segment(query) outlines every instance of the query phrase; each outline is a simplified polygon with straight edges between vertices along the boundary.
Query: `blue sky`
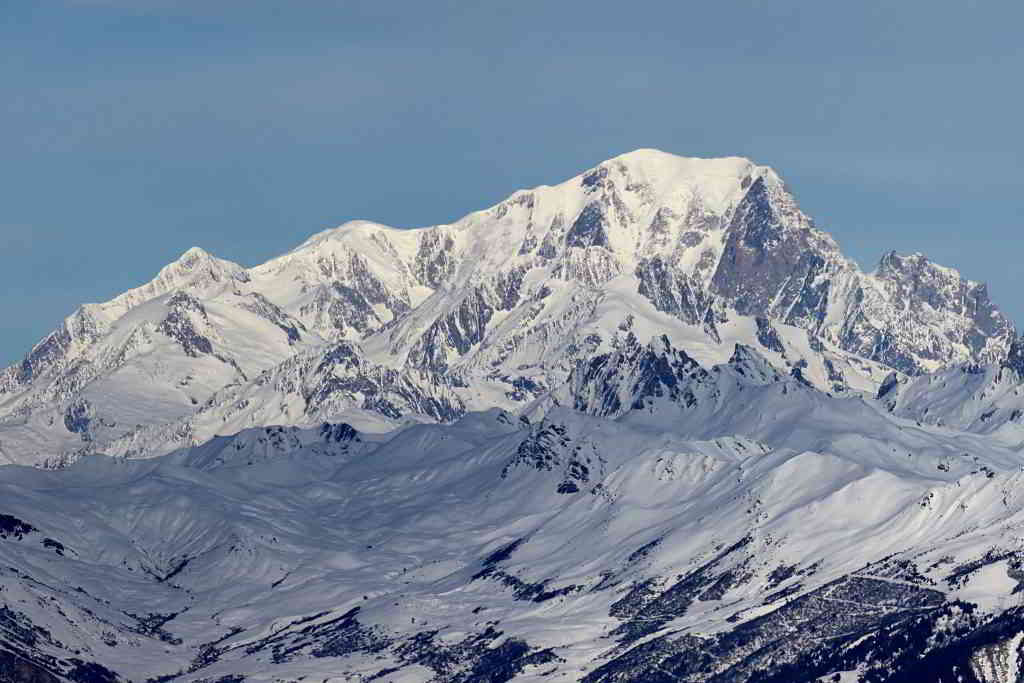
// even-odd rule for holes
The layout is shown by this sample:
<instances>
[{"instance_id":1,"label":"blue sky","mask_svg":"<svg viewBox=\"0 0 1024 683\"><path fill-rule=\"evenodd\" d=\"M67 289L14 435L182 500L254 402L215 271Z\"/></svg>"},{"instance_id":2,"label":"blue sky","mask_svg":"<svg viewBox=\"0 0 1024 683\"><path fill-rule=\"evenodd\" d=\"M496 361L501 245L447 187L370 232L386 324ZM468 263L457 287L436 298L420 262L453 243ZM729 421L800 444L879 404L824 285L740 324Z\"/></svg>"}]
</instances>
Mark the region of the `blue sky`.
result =
<instances>
[{"instance_id":1,"label":"blue sky","mask_svg":"<svg viewBox=\"0 0 1024 683\"><path fill-rule=\"evenodd\" d=\"M143 282L193 244L248 266L285 251L317 231L357 217L408 227L448 221L498 201L518 188L557 182L616 154L644 146L694 156L744 155L779 169L805 210L869 271L885 250L918 251L989 284L993 299L1017 321L1024 321L1019 242L1024 145L1021 137L1024 2L724 1L718 2L507 2L290 0L10 0L0 14L0 139L3 145L0 167L0 363L14 362L81 302L103 300Z\"/></svg>"}]
</instances>

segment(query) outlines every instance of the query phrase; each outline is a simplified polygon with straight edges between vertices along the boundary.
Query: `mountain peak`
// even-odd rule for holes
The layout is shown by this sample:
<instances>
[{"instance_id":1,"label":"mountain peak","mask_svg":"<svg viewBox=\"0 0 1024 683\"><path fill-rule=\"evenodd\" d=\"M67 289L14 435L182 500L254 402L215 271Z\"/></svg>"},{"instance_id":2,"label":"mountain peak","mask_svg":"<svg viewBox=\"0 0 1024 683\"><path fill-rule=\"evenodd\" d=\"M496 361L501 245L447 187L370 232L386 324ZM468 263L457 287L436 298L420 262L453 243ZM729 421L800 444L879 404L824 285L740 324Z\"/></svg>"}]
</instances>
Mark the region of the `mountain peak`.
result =
<instances>
[{"instance_id":1,"label":"mountain peak","mask_svg":"<svg viewBox=\"0 0 1024 683\"><path fill-rule=\"evenodd\" d=\"M250 279L246 270L236 263L215 257L202 248L194 246L185 251L179 258L160 269L155 278L104 303L92 306L93 310L112 321L134 307L172 291L185 289L194 290L216 289L230 282L246 282Z\"/></svg>"},{"instance_id":2,"label":"mountain peak","mask_svg":"<svg viewBox=\"0 0 1024 683\"><path fill-rule=\"evenodd\" d=\"M716 165L743 168L757 165L749 158L738 156L710 157L702 157L679 155L652 148L639 148L610 158L600 165L618 162L628 165L658 164L669 165L701 165L712 166Z\"/></svg>"},{"instance_id":3,"label":"mountain peak","mask_svg":"<svg viewBox=\"0 0 1024 683\"><path fill-rule=\"evenodd\" d=\"M323 230L312 235L303 242L293 251L297 251L319 246L326 242L344 237L349 238L355 237L380 230L395 231L399 229L384 225L376 222L363 219L353 219L345 222L335 227Z\"/></svg>"},{"instance_id":4,"label":"mountain peak","mask_svg":"<svg viewBox=\"0 0 1024 683\"><path fill-rule=\"evenodd\" d=\"M205 250L198 246L192 246L180 255L178 258L164 266L160 271L158 275L168 272L192 271L205 265L216 262L218 259Z\"/></svg>"},{"instance_id":5,"label":"mountain peak","mask_svg":"<svg viewBox=\"0 0 1024 683\"><path fill-rule=\"evenodd\" d=\"M917 251L907 255L903 255L893 250L883 255L875 272L875 276L884 279L895 278L900 279L914 272L930 272L935 276L946 280L963 282L965 285L973 287L980 284L963 277L957 269L936 263L927 257L923 252Z\"/></svg>"},{"instance_id":6,"label":"mountain peak","mask_svg":"<svg viewBox=\"0 0 1024 683\"><path fill-rule=\"evenodd\" d=\"M650 148L641 148L614 157L599 164L595 169L601 168L610 169L618 168L628 170L630 175L635 175L659 185L664 184L668 187L677 183L687 184L702 183L703 179L737 179L742 180L749 177L750 181L744 182L744 188L757 177L770 174L774 179L778 178L769 167L760 166L748 158L736 156L707 158L682 156ZM594 169L583 175L590 175Z\"/></svg>"},{"instance_id":7,"label":"mountain peak","mask_svg":"<svg viewBox=\"0 0 1024 683\"><path fill-rule=\"evenodd\" d=\"M178 260L179 262L192 259L207 257L212 256L199 246L192 246L184 252Z\"/></svg>"},{"instance_id":8,"label":"mountain peak","mask_svg":"<svg viewBox=\"0 0 1024 683\"><path fill-rule=\"evenodd\" d=\"M178 281L184 278L191 280L194 276L215 281L219 281L231 279L244 279L244 268L233 262L218 258L198 246L192 246L177 259L162 268L153 282L161 281Z\"/></svg>"}]
</instances>

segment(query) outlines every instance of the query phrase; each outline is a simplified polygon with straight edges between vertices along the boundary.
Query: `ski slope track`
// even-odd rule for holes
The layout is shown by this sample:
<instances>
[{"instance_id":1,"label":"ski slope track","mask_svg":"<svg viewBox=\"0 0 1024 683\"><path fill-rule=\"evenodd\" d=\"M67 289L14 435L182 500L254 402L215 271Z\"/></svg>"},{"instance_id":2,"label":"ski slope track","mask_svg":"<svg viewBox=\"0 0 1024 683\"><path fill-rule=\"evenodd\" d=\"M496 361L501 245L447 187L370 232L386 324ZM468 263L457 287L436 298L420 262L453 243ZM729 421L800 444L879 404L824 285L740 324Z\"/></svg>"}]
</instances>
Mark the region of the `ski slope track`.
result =
<instances>
[{"instance_id":1,"label":"ski slope track","mask_svg":"<svg viewBox=\"0 0 1024 683\"><path fill-rule=\"evenodd\" d=\"M560 184L527 190L451 224L404 230L359 220L315 235L289 253L249 269L192 248L148 283L102 304L85 304L0 377L0 682L438 682L515 681L774 682L822 681L1011 683L1024 678L1024 342L978 284L919 255L887 254L873 273L864 273L804 214L775 171L742 158L695 159L638 149Z\"/></svg>"}]
</instances>

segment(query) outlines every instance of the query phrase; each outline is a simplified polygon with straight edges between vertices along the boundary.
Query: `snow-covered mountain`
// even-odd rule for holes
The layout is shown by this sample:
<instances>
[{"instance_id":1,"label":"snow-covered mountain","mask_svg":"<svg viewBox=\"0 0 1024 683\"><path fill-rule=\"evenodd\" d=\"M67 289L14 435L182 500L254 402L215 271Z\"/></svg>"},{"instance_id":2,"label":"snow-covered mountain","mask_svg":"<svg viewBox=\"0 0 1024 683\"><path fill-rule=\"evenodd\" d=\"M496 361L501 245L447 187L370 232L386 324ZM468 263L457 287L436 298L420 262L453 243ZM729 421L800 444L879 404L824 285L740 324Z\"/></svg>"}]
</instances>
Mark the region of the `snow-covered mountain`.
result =
<instances>
[{"instance_id":1,"label":"snow-covered mountain","mask_svg":"<svg viewBox=\"0 0 1024 683\"><path fill-rule=\"evenodd\" d=\"M629 334L642 343L663 335L705 365L725 362L736 343L758 347L781 372L796 373L823 391L873 394L891 369L910 377L964 363L994 363L1005 358L1015 334L1011 324L988 299L984 287L920 256L887 255L874 273L864 274L802 213L774 170L740 158L687 159L647 149L614 158L562 184L518 192L497 205L448 225L403 231L359 220L318 234L283 256L248 270L193 248L149 283L101 305L84 305L18 363L0 374L0 461L59 464L85 453L156 454L252 426L271 424L312 426L319 420L362 420L366 429L390 430L398 419L450 421L464 410L520 410L565 382L579 362L613 350ZM368 398L348 379L350 394L325 405L311 394L309 373L346 341L342 355L359 355L361 368L390 368L401 377L403 404ZM451 389L443 407L425 410L439 385Z\"/></svg>"},{"instance_id":2,"label":"snow-covered mountain","mask_svg":"<svg viewBox=\"0 0 1024 683\"><path fill-rule=\"evenodd\" d=\"M483 681L1018 682L1024 653L1024 344L981 286L919 256L886 255L874 273L863 273L799 208L775 172L744 159L688 159L644 149L610 160L560 185L529 190L451 224L408 231L360 221L317 234L289 253L248 270L194 248L147 284L105 303L85 305L0 378L0 460L0 530L0 682Z\"/></svg>"}]
</instances>

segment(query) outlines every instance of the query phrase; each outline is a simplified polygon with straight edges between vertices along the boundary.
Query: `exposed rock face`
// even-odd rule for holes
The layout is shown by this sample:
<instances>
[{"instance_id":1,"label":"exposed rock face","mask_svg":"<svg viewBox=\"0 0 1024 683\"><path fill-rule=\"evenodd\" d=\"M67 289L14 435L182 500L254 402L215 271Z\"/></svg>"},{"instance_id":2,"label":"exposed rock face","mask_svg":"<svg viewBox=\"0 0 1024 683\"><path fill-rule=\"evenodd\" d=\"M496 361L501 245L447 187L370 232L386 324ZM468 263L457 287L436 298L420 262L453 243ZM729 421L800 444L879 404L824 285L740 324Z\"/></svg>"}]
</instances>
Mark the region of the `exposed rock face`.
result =
<instances>
[{"instance_id":1,"label":"exposed rock face","mask_svg":"<svg viewBox=\"0 0 1024 683\"><path fill-rule=\"evenodd\" d=\"M830 238L812 228L809 220L797 209L790 196L777 186L769 187L764 177L759 177L751 185L736 207L726 231L725 245L711 283L714 293L730 301L738 313L745 315L772 315L811 324L823 321L828 289L816 284L816 276L822 272L828 257L837 258L838 250Z\"/></svg>"},{"instance_id":2,"label":"exposed rock face","mask_svg":"<svg viewBox=\"0 0 1024 683\"><path fill-rule=\"evenodd\" d=\"M667 338L662 338L642 347L631 335L618 351L597 356L578 366L568 382L575 410L603 417L617 417L634 408L642 408L646 399L664 397L690 406L697 400L687 388L692 383L707 379L708 373L682 350L673 349Z\"/></svg>"},{"instance_id":3,"label":"exposed rock face","mask_svg":"<svg viewBox=\"0 0 1024 683\"><path fill-rule=\"evenodd\" d=\"M691 325L696 325L705 320L711 311L711 299L695 276L689 275L673 268L659 256L642 259L636 270L636 276L639 282L638 292L651 301L658 310L668 313Z\"/></svg>"},{"instance_id":4,"label":"exposed rock face","mask_svg":"<svg viewBox=\"0 0 1024 683\"><path fill-rule=\"evenodd\" d=\"M198 329L209 328L209 319L203 306L196 298L183 292L177 292L167 302L168 313L157 327L157 331L174 340L181 346L186 355L194 357L200 354L212 354L213 346L209 338L205 337Z\"/></svg>"},{"instance_id":5,"label":"exposed rock face","mask_svg":"<svg viewBox=\"0 0 1024 683\"><path fill-rule=\"evenodd\" d=\"M990 363L1004 357L1015 336L1013 324L989 301L985 284L965 280L955 271L930 262L921 253L903 257L891 253L883 257L875 274L856 291L842 325L841 345L853 353L880 361L902 371L914 374L947 366L952 362Z\"/></svg>"}]
</instances>

